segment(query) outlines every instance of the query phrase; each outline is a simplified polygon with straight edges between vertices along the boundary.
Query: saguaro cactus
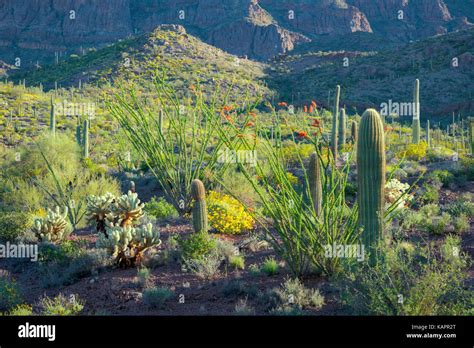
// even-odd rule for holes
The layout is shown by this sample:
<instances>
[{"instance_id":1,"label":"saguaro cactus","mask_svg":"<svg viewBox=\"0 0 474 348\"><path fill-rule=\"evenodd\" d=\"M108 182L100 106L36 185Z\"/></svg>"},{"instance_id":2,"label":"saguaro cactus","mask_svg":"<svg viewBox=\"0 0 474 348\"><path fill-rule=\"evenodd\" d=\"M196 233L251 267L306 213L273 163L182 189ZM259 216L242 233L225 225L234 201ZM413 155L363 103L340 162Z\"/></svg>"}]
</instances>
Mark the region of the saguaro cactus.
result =
<instances>
[{"instance_id":1,"label":"saguaro cactus","mask_svg":"<svg viewBox=\"0 0 474 348\"><path fill-rule=\"evenodd\" d=\"M363 229L362 236L362 240L365 246L370 253L370 260L372 264L376 262L376 250L375 248L384 235L384 196L386 165L385 156L384 127L380 116L375 109L369 109L364 112L360 124L357 149L358 191L359 219L359 224Z\"/></svg>"},{"instance_id":2,"label":"saguaro cactus","mask_svg":"<svg viewBox=\"0 0 474 348\"><path fill-rule=\"evenodd\" d=\"M194 179L191 185L191 193L194 203L192 211L193 226L195 232L208 231L208 220L205 189L203 183L198 179Z\"/></svg>"},{"instance_id":3,"label":"saguaro cactus","mask_svg":"<svg viewBox=\"0 0 474 348\"><path fill-rule=\"evenodd\" d=\"M412 142L417 145L420 141L420 110L419 89L419 79L415 79L414 94L414 111L412 127Z\"/></svg>"},{"instance_id":4,"label":"saguaro cactus","mask_svg":"<svg viewBox=\"0 0 474 348\"><path fill-rule=\"evenodd\" d=\"M84 127L83 132L82 142L83 148L83 157L85 158L89 158L89 124L88 120L85 120L83 126Z\"/></svg>"},{"instance_id":5,"label":"saguaro cactus","mask_svg":"<svg viewBox=\"0 0 474 348\"><path fill-rule=\"evenodd\" d=\"M469 120L469 134L471 154L474 154L474 117L470 117Z\"/></svg>"},{"instance_id":6,"label":"saguaro cactus","mask_svg":"<svg viewBox=\"0 0 474 348\"><path fill-rule=\"evenodd\" d=\"M55 135L56 121L55 108L53 100L53 98L51 95L50 110L50 130L53 136Z\"/></svg>"},{"instance_id":7,"label":"saguaro cactus","mask_svg":"<svg viewBox=\"0 0 474 348\"><path fill-rule=\"evenodd\" d=\"M352 121L351 126L351 136L353 144L355 144L357 141L358 132L357 123L356 121Z\"/></svg>"},{"instance_id":8,"label":"saguaro cactus","mask_svg":"<svg viewBox=\"0 0 474 348\"><path fill-rule=\"evenodd\" d=\"M82 144L81 133L81 127L80 122L78 119L78 123L76 127L76 141L79 146L83 145Z\"/></svg>"},{"instance_id":9,"label":"saguaro cactus","mask_svg":"<svg viewBox=\"0 0 474 348\"><path fill-rule=\"evenodd\" d=\"M322 191L321 172L320 159L315 151L310 157L308 172L308 179L310 192L313 205L315 211L317 216L320 216L322 208Z\"/></svg>"},{"instance_id":10,"label":"saguaro cactus","mask_svg":"<svg viewBox=\"0 0 474 348\"><path fill-rule=\"evenodd\" d=\"M426 138L428 146L429 149L431 147L431 143L430 128L430 122L431 121L427 120L426 133Z\"/></svg>"},{"instance_id":11,"label":"saguaro cactus","mask_svg":"<svg viewBox=\"0 0 474 348\"><path fill-rule=\"evenodd\" d=\"M339 135L341 146L344 146L346 143L346 115L345 108L342 108L340 112L340 130Z\"/></svg>"},{"instance_id":12,"label":"saguaro cactus","mask_svg":"<svg viewBox=\"0 0 474 348\"><path fill-rule=\"evenodd\" d=\"M335 162L337 158L338 136L338 125L339 109L340 91L340 87L338 84L336 88L335 102L332 121L331 143L332 151L334 159Z\"/></svg>"}]
</instances>

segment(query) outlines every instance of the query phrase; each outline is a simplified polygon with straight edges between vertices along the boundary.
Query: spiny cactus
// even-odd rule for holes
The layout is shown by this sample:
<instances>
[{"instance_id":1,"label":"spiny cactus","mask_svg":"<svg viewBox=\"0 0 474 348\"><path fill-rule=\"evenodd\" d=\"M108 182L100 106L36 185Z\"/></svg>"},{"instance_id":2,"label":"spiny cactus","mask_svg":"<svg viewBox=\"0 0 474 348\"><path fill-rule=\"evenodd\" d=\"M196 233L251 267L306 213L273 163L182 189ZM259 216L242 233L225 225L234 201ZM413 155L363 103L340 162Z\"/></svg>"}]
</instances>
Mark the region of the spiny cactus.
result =
<instances>
[{"instance_id":1,"label":"spiny cactus","mask_svg":"<svg viewBox=\"0 0 474 348\"><path fill-rule=\"evenodd\" d=\"M192 180L191 189L191 193L194 203L192 211L193 225L195 232L208 231L208 218L206 200L206 196L205 189L203 183L198 179Z\"/></svg>"},{"instance_id":2,"label":"spiny cactus","mask_svg":"<svg viewBox=\"0 0 474 348\"><path fill-rule=\"evenodd\" d=\"M338 127L339 109L340 91L340 87L338 84L336 88L335 102L332 121L331 143L331 148L333 155L335 162L337 158L338 136Z\"/></svg>"},{"instance_id":3,"label":"spiny cactus","mask_svg":"<svg viewBox=\"0 0 474 348\"><path fill-rule=\"evenodd\" d=\"M414 113L412 127L412 142L417 145L420 141L420 110L419 89L419 79L415 79L414 94Z\"/></svg>"},{"instance_id":4,"label":"spiny cactus","mask_svg":"<svg viewBox=\"0 0 474 348\"><path fill-rule=\"evenodd\" d=\"M120 267L125 268L137 266L141 263L144 251L153 246L157 246L161 244L160 235L158 230L154 230L152 224L150 223L141 227L123 226L111 224L106 227L107 234L100 234L96 244L97 247L107 249L111 255L115 258L115 261Z\"/></svg>"},{"instance_id":5,"label":"spiny cactus","mask_svg":"<svg viewBox=\"0 0 474 348\"><path fill-rule=\"evenodd\" d=\"M88 120L85 120L84 123L83 134L82 138L83 152L83 157L85 158L89 158L89 124Z\"/></svg>"},{"instance_id":6,"label":"spiny cactus","mask_svg":"<svg viewBox=\"0 0 474 348\"><path fill-rule=\"evenodd\" d=\"M426 136L428 148L431 148L431 144L430 127L430 122L431 121L427 120L426 132Z\"/></svg>"},{"instance_id":7,"label":"spiny cactus","mask_svg":"<svg viewBox=\"0 0 474 348\"><path fill-rule=\"evenodd\" d=\"M351 128L351 136L353 144L355 144L357 141L358 130L357 127L357 123L356 121L352 121Z\"/></svg>"},{"instance_id":8,"label":"spiny cactus","mask_svg":"<svg viewBox=\"0 0 474 348\"><path fill-rule=\"evenodd\" d=\"M83 145L82 144L81 133L81 126L78 121L78 123L76 127L76 141L79 146Z\"/></svg>"},{"instance_id":9,"label":"spiny cactus","mask_svg":"<svg viewBox=\"0 0 474 348\"><path fill-rule=\"evenodd\" d=\"M376 259L376 252L375 248L384 235L384 197L386 165L385 157L384 128L381 118L377 111L373 109L369 109L364 112L360 125L357 148L358 192L359 218L359 225L363 228L362 237L364 244L371 255L371 264L375 263Z\"/></svg>"},{"instance_id":10,"label":"spiny cactus","mask_svg":"<svg viewBox=\"0 0 474 348\"><path fill-rule=\"evenodd\" d=\"M315 151L310 157L308 172L308 178L311 197L313 205L315 211L317 216L320 216L322 208L322 192L321 169L320 160L318 155Z\"/></svg>"},{"instance_id":11,"label":"spiny cactus","mask_svg":"<svg viewBox=\"0 0 474 348\"><path fill-rule=\"evenodd\" d=\"M469 120L469 135L470 143L471 155L474 154L474 117L470 117Z\"/></svg>"},{"instance_id":12,"label":"spiny cactus","mask_svg":"<svg viewBox=\"0 0 474 348\"><path fill-rule=\"evenodd\" d=\"M119 224L121 227L128 226L142 218L144 214L143 209L145 205L144 203L141 203L137 193L133 193L130 191L125 195L123 195L117 199L113 207L113 212L119 220Z\"/></svg>"},{"instance_id":13,"label":"spiny cactus","mask_svg":"<svg viewBox=\"0 0 474 348\"><path fill-rule=\"evenodd\" d=\"M342 108L340 112L340 133L339 135L341 146L344 146L346 143L346 115L345 108Z\"/></svg>"},{"instance_id":14,"label":"spiny cactus","mask_svg":"<svg viewBox=\"0 0 474 348\"><path fill-rule=\"evenodd\" d=\"M53 97L51 95L51 102L50 109L51 107L50 114L50 129L51 133L54 137L55 134L56 124L55 105L54 107Z\"/></svg>"},{"instance_id":15,"label":"spiny cactus","mask_svg":"<svg viewBox=\"0 0 474 348\"><path fill-rule=\"evenodd\" d=\"M67 206L62 213L60 209L61 208L57 207L54 211L49 209L46 218L38 218L34 220L33 231L39 241L43 242L56 243L61 241L65 239L70 231L68 221L67 223L68 211Z\"/></svg>"},{"instance_id":16,"label":"spiny cactus","mask_svg":"<svg viewBox=\"0 0 474 348\"><path fill-rule=\"evenodd\" d=\"M96 196L92 195L87 198L86 217L89 222L96 221L96 231L99 232L105 233L106 221L108 217L112 212L114 202L116 198L113 194L107 192L104 196ZM113 221L113 217L111 220Z\"/></svg>"}]
</instances>

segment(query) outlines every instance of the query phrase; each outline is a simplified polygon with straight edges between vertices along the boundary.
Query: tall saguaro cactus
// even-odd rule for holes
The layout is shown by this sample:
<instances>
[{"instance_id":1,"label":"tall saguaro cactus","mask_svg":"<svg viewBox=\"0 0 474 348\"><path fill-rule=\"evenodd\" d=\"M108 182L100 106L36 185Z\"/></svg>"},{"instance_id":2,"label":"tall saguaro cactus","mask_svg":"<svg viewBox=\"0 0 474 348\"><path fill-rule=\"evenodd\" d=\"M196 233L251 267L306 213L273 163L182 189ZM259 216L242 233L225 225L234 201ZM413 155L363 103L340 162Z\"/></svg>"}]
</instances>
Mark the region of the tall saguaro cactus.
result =
<instances>
[{"instance_id":1,"label":"tall saguaro cactus","mask_svg":"<svg viewBox=\"0 0 474 348\"><path fill-rule=\"evenodd\" d=\"M470 143L471 155L474 154L474 117L470 117L469 120L469 139Z\"/></svg>"},{"instance_id":2,"label":"tall saguaro cactus","mask_svg":"<svg viewBox=\"0 0 474 348\"><path fill-rule=\"evenodd\" d=\"M420 141L420 107L419 90L420 84L419 79L415 79L414 94L414 111L412 127L412 142L417 145Z\"/></svg>"},{"instance_id":3,"label":"tall saguaro cactus","mask_svg":"<svg viewBox=\"0 0 474 348\"><path fill-rule=\"evenodd\" d=\"M428 148L431 148L431 144L430 127L430 122L431 121L427 120L426 133L426 137Z\"/></svg>"},{"instance_id":4,"label":"tall saguaro cactus","mask_svg":"<svg viewBox=\"0 0 474 348\"><path fill-rule=\"evenodd\" d=\"M51 133L54 137L55 134L56 124L55 105L54 107L53 97L51 95L50 116L50 129Z\"/></svg>"},{"instance_id":5,"label":"tall saguaro cactus","mask_svg":"<svg viewBox=\"0 0 474 348\"><path fill-rule=\"evenodd\" d=\"M351 136L353 144L355 144L357 141L358 131L357 127L357 123L356 121L352 121L351 128Z\"/></svg>"},{"instance_id":6,"label":"tall saguaro cactus","mask_svg":"<svg viewBox=\"0 0 474 348\"><path fill-rule=\"evenodd\" d=\"M339 109L340 91L340 87L341 86L337 85L336 90L335 101L333 115L332 123L331 142L331 149L333 154L334 160L335 161L337 160L338 142L338 127Z\"/></svg>"},{"instance_id":7,"label":"tall saguaro cactus","mask_svg":"<svg viewBox=\"0 0 474 348\"><path fill-rule=\"evenodd\" d=\"M205 189L203 183L198 179L192 180L191 189L191 193L194 203L192 211L193 226L195 232L208 231L208 219L207 210Z\"/></svg>"},{"instance_id":8,"label":"tall saguaro cactus","mask_svg":"<svg viewBox=\"0 0 474 348\"><path fill-rule=\"evenodd\" d=\"M85 120L83 126L84 127L83 132L82 142L83 144L83 157L85 158L89 158L89 124L88 120Z\"/></svg>"},{"instance_id":9,"label":"tall saguaro cactus","mask_svg":"<svg viewBox=\"0 0 474 348\"><path fill-rule=\"evenodd\" d=\"M310 192L313 205L315 211L317 216L321 216L322 204L322 192L321 169L320 160L317 153L315 151L310 157L308 172L308 179Z\"/></svg>"},{"instance_id":10,"label":"tall saguaro cactus","mask_svg":"<svg viewBox=\"0 0 474 348\"><path fill-rule=\"evenodd\" d=\"M376 262L376 250L375 248L384 235L384 196L386 167L385 152L384 129L382 120L378 112L373 109L367 109L364 113L360 123L357 150L358 190L359 220L359 224L363 229L362 236L362 240L366 248L370 253L370 261L372 265Z\"/></svg>"},{"instance_id":11,"label":"tall saguaro cactus","mask_svg":"<svg viewBox=\"0 0 474 348\"><path fill-rule=\"evenodd\" d=\"M346 143L346 115L345 108L342 108L340 112L340 130L339 135L341 146L344 146Z\"/></svg>"}]
</instances>

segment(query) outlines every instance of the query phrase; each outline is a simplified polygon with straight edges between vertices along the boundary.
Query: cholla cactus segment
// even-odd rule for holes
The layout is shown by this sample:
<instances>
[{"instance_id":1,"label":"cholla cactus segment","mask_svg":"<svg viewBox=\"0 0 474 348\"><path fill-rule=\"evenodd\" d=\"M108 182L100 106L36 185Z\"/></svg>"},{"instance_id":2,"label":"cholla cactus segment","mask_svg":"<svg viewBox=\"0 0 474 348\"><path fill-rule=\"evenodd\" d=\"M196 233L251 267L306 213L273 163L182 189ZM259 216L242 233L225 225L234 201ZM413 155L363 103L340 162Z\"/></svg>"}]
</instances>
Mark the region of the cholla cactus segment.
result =
<instances>
[{"instance_id":1,"label":"cholla cactus segment","mask_svg":"<svg viewBox=\"0 0 474 348\"><path fill-rule=\"evenodd\" d=\"M405 208L408 203L413 199L413 196L407 193L410 187L410 184L400 182L398 179L392 179L385 184L385 208L386 210L394 204L397 206L392 210L399 211ZM405 196L402 198L403 194Z\"/></svg>"},{"instance_id":2,"label":"cholla cactus segment","mask_svg":"<svg viewBox=\"0 0 474 348\"><path fill-rule=\"evenodd\" d=\"M114 257L117 264L122 267L128 267L135 266L140 263L143 251L150 247L160 245L161 243L159 231L153 229L152 223L140 227L124 226L110 224L106 227L107 235L101 234L98 239L96 245L100 248L104 248L108 250L110 254Z\"/></svg>"},{"instance_id":3,"label":"cholla cactus segment","mask_svg":"<svg viewBox=\"0 0 474 348\"><path fill-rule=\"evenodd\" d=\"M114 213L119 217L120 221L120 226L126 226L130 225L134 222L139 220L144 216L143 209L145 204L140 202L138 198L138 194L128 191L128 194L120 196L114 205Z\"/></svg>"},{"instance_id":4,"label":"cholla cactus segment","mask_svg":"<svg viewBox=\"0 0 474 348\"><path fill-rule=\"evenodd\" d=\"M105 222L108 217L112 212L113 204L117 198L112 194L108 192L102 196L95 196L93 195L88 197L87 200L86 216L89 222L94 221L97 223L97 232L105 232Z\"/></svg>"},{"instance_id":5,"label":"cholla cactus segment","mask_svg":"<svg viewBox=\"0 0 474 348\"><path fill-rule=\"evenodd\" d=\"M35 219L33 229L33 231L38 239L43 242L56 243L61 241L65 239L69 231L69 226L67 221L67 217L68 211L67 207L61 212L60 208L56 207L55 211L48 209L47 217L43 218L39 218Z\"/></svg>"}]
</instances>

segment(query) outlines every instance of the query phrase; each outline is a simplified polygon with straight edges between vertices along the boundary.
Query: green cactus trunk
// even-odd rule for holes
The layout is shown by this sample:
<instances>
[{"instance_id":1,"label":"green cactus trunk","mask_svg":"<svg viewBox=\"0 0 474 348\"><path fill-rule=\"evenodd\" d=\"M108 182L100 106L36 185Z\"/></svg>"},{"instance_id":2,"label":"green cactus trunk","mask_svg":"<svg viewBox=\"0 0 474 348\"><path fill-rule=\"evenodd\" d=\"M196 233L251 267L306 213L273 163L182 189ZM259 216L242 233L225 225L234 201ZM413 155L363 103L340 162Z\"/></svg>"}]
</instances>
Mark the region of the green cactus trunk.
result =
<instances>
[{"instance_id":1,"label":"green cactus trunk","mask_svg":"<svg viewBox=\"0 0 474 348\"><path fill-rule=\"evenodd\" d=\"M310 192L313 206L317 216L321 216L322 206L322 192L321 169L320 160L318 155L315 151L310 157L308 172L308 179Z\"/></svg>"},{"instance_id":2,"label":"green cactus trunk","mask_svg":"<svg viewBox=\"0 0 474 348\"><path fill-rule=\"evenodd\" d=\"M453 111L452 122L452 135L453 149L457 148L456 147L456 127L455 114Z\"/></svg>"},{"instance_id":3,"label":"green cactus trunk","mask_svg":"<svg viewBox=\"0 0 474 348\"><path fill-rule=\"evenodd\" d=\"M357 149L357 169L359 217L359 225L363 228L362 239L367 251L370 253L370 263L373 264L377 261L376 247L384 235L384 197L386 165L385 156L384 127L380 116L376 110L369 109L364 112L360 124Z\"/></svg>"},{"instance_id":4,"label":"green cactus trunk","mask_svg":"<svg viewBox=\"0 0 474 348\"><path fill-rule=\"evenodd\" d=\"M355 121L353 121L351 125L351 136L353 144L355 144L357 141L357 135L358 131L357 126L357 122Z\"/></svg>"},{"instance_id":5,"label":"green cactus trunk","mask_svg":"<svg viewBox=\"0 0 474 348\"><path fill-rule=\"evenodd\" d=\"M338 143L338 127L339 109L340 91L340 87L341 86L337 85L336 90L335 102L334 106L332 122L331 143L331 148L333 155L334 161L338 160L337 159Z\"/></svg>"},{"instance_id":6,"label":"green cactus trunk","mask_svg":"<svg viewBox=\"0 0 474 348\"><path fill-rule=\"evenodd\" d=\"M428 148L431 148L431 144L430 127L430 122L431 121L427 120L426 132L426 136Z\"/></svg>"},{"instance_id":7,"label":"green cactus trunk","mask_svg":"<svg viewBox=\"0 0 474 348\"><path fill-rule=\"evenodd\" d=\"M471 155L474 154L474 117L470 117L468 121L469 121L469 136Z\"/></svg>"},{"instance_id":8,"label":"green cactus trunk","mask_svg":"<svg viewBox=\"0 0 474 348\"><path fill-rule=\"evenodd\" d=\"M192 212L193 225L195 233L203 231L206 232L208 231L208 217L207 210L205 189L203 183L198 179L194 179L191 185L191 194L194 201Z\"/></svg>"},{"instance_id":9,"label":"green cactus trunk","mask_svg":"<svg viewBox=\"0 0 474 348\"><path fill-rule=\"evenodd\" d=\"M79 124L77 124L76 129L76 141L79 146L82 146L81 133L81 125Z\"/></svg>"},{"instance_id":10,"label":"green cactus trunk","mask_svg":"<svg viewBox=\"0 0 474 348\"><path fill-rule=\"evenodd\" d=\"M340 117L340 131L339 135L341 147L343 147L346 143L346 115L345 108L342 108L340 112L341 112Z\"/></svg>"},{"instance_id":11,"label":"green cactus trunk","mask_svg":"<svg viewBox=\"0 0 474 348\"><path fill-rule=\"evenodd\" d=\"M53 98L51 95L50 117L50 129L51 133L54 137L55 134L56 126L56 119L54 101L53 103Z\"/></svg>"},{"instance_id":12,"label":"green cactus trunk","mask_svg":"<svg viewBox=\"0 0 474 348\"><path fill-rule=\"evenodd\" d=\"M86 120L84 121L83 130L82 144L83 146L83 158L89 158L89 124L88 120Z\"/></svg>"},{"instance_id":13,"label":"green cactus trunk","mask_svg":"<svg viewBox=\"0 0 474 348\"><path fill-rule=\"evenodd\" d=\"M418 79L415 80L414 93L414 113L412 127L412 142L417 145L420 141L420 110L419 89L420 84Z\"/></svg>"}]
</instances>

